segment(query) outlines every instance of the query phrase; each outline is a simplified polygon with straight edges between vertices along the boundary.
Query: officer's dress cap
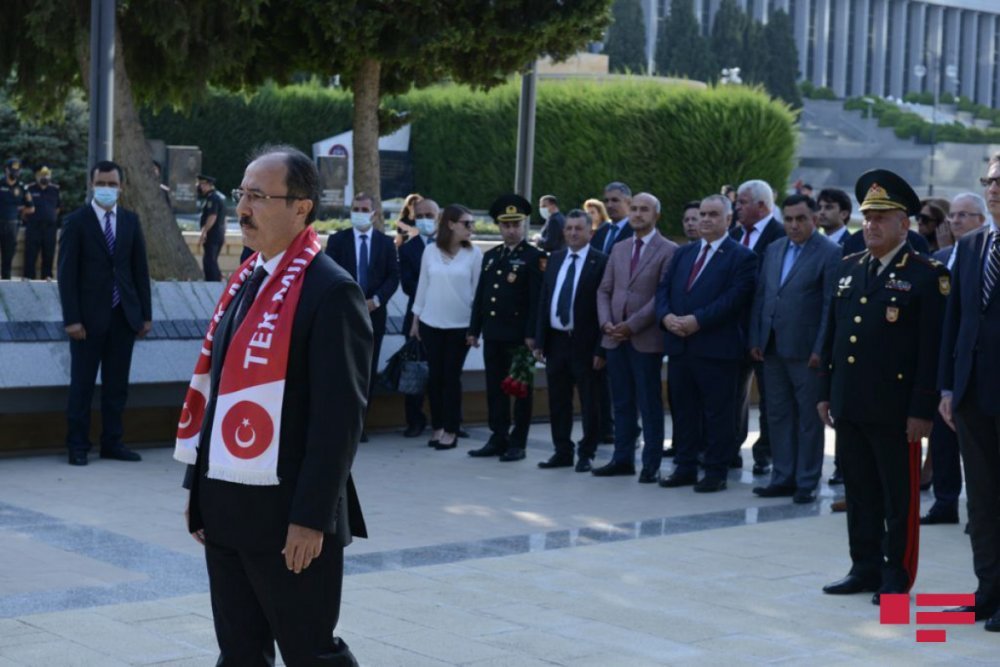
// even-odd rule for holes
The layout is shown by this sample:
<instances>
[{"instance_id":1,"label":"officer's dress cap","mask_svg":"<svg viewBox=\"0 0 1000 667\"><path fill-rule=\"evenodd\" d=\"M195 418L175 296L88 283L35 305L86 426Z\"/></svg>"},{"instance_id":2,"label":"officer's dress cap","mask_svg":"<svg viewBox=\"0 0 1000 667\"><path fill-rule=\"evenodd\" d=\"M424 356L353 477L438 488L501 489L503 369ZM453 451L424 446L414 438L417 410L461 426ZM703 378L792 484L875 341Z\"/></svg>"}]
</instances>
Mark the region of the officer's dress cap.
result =
<instances>
[{"instance_id":1,"label":"officer's dress cap","mask_svg":"<svg viewBox=\"0 0 1000 667\"><path fill-rule=\"evenodd\" d=\"M4 162L5 167L10 168L18 171L21 167L20 160L17 158L9 158Z\"/></svg>"},{"instance_id":2,"label":"officer's dress cap","mask_svg":"<svg viewBox=\"0 0 1000 667\"><path fill-rule=\"evenodd\" d=\"M206 182L212 185L216 185L216 179L212 176L200 173L196 175L197 180Z\"/></svg>"},{"instance_id":3,"label":"officer's dress cap","mask_svg":"<svg viewBox=\"0 0 1000 667\"><path fill-rule=\"evenodd\" d=\"M519 222L530 216L532 211L531 204L521 196L514 194L508 194L500 197L494 201L490 208L490 215L497 223L508 222Z\"/></svg>"},{"instance_id":4,"label":"officer's dress cap","mask_svg":"<svg viewBox=\"0 0 1000 667\"><path fill-rule=\"evenodd\" d=\"M875 169L864 173L858 180L855 187L856 198L860 203L859 210L863 212L870 210L902 210L909 216L917 215L921 208L919 197L908 183L901 177L893 172L883 169Z\"/></svg>"}]
</instances>

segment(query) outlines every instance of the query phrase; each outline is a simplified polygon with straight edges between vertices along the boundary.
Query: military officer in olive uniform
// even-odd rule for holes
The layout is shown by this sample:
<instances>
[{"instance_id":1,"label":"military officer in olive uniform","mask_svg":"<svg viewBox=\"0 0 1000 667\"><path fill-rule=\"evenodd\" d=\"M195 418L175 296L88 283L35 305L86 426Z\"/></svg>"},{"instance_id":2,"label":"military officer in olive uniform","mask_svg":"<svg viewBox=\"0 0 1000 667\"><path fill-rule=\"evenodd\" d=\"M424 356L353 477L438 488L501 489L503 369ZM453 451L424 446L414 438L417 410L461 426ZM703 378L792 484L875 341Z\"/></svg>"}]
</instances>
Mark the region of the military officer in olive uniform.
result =
<instances>
[{"instance_id":1,"label":"military officer in olive uniform","mask_svg":"<svg viewBox=\"0 0 1000 667\"><path fill-rule=\"evenodd\" d=\"M0 279L11 279L13 258L16 250L18 226L23 215L29 215L34 212L31 196L20 178L21 165L19 159L11 158L4 163L4 178L0 179Z\"/></svg>"},{"instance_id":2,"label":"military officer in olive uniform","mask_svg":"<svg viewBox=\"0 0 1000 667\"><path fill-rule=\"evenodd\" d=\"M894 172L874 169L861 176L855 190L865 218L863 230L867 251L843 258L833 299L821 364L821 399L817 407L824 422L835 429L847 500L847 520L852 568L846 577L823 588L828 595L873 592L872 604L879 604L881 593L906 593L911 589L918 569L920 440L929 435L938 397L936 377L945 299L950 290L949 274L942 264L916 253L906 240L911 217L920 211L920 201L910 186Z\"/></svg>"},{"instance_id":3,"label":"military officer in olive uniform","mask_svg":"<svg viewBox=\"0 0 1000 667\"><path fill-rule=\"evenodd\" d=\"M474 299L468 337L468 344L477 345L481 334L484 342L484 357L489 421L491 437L484 447L469 452L470 456L481 457L500 456L500 461L516 461L524 458L527 437L531 419L533 395L530 388L526 397L514 399L514 425L511 431L510 397L503 392L501 384L509 372L515 351L524 345L533 351L539 300L546 258L544 253L524 241L525 222L531 214L530 203L518 195L501 196L491 205L490 214L500 227L503 243L484 254L481 275Z\"/></svg>"}]
</instances>

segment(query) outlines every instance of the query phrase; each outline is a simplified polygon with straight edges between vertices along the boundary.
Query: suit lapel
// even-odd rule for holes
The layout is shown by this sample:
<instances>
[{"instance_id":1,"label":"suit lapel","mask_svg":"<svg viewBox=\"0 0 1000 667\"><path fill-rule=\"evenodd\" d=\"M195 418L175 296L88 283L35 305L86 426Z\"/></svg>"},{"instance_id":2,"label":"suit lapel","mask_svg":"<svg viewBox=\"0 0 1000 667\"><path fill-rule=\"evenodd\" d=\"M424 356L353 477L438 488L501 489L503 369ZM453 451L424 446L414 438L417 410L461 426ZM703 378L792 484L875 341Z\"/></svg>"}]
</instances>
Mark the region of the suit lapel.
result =
<instances>
[{"instance_id":1,"label":"suit lapel","mask_svg":"<svg viewBox=\"0 0 1000 667\"><path fill-rule=\"evenodd\" d=\"M801 267L816 249L817 244L813 242L813 238L811 236L802 249L798 258L792 266L784 282L781 286L782 288L786 285L790 283ZM780 277L781 266L784 260L784 254L787 250L790 241L786 236L775 241L775 243L782 243L784 247L781 253L781 261L779 264L779 281Z\"/></svg>"},{"instance_id":2,"label":"suit lapel","mask_svg":"<svg viewBox=\"0 0 1000 667\"><path fill-rule=\"evenodd\" d=\"M98 217L92 206L88 206L88 212L93 224L88 225L90 228L92 234L109 257L111 256L110 250L108 247L106 237L104 236L103 225L103 220ZM119 208L119 218L121 217Z\"/></svg>"}]
</instances>

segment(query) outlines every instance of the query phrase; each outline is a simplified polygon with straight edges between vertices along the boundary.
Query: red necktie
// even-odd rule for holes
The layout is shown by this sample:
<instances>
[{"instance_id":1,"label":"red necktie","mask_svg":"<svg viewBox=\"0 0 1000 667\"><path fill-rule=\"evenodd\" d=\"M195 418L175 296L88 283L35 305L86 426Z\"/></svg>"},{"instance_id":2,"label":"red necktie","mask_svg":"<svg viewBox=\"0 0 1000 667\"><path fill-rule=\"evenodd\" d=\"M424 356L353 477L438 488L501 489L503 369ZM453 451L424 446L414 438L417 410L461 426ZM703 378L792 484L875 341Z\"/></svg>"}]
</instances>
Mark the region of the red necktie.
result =
<instances>
[{"instance_id":1,"label":"red necktie","mask_svg":"<svg viewBox=\"0 0 1000 667\"><path fill-rule=\"evenodd\" d=\"M742 244L746 247L750 248L750 238L753 228L754 227L744 227L744 236L742 240Z\"/></svg>"},{"instance_id":2,"label":"red necktie","mask_svg":"<svg viewBox=\"0 0 1000 667\"><path fill-rule=\"evenodd\" d=\"M640 258L640 254L643 243L641 239L636 238L634 241L633 253L632 254L630 266L630 278L634 275L636 269Z\"/></svg>"},{"instance_id":3,"label":"red necktie","mask_svg":"<svg viewBox=\"0 0 1000 667\"><path fill-rule=\"evenodd\" d=\"M688 278L686 285L686 292L690 291L694 282L705 263L710 248L710 244L706 244L693 266Z\"/></svg>"}]
</instances>

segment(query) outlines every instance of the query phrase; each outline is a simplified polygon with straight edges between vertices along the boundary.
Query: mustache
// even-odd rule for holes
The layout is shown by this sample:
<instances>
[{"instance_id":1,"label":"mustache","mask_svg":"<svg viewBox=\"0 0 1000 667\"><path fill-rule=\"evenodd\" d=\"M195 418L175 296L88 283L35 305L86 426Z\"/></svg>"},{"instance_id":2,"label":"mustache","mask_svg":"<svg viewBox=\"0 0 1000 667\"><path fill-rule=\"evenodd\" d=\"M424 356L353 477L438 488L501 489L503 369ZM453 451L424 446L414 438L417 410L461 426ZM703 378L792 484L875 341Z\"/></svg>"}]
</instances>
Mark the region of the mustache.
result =
<instances>
[{"instance_id":1,"label":"mustache","mask_svg":"<svg viewBox=\"0 0 1000 667\"><path fill-rule=\"evenodd\" d=\"M240 217L239 222L240 226L251 229L255 229L257 228L251 217L245 215Z\"/></svg>"}]
</instances>

